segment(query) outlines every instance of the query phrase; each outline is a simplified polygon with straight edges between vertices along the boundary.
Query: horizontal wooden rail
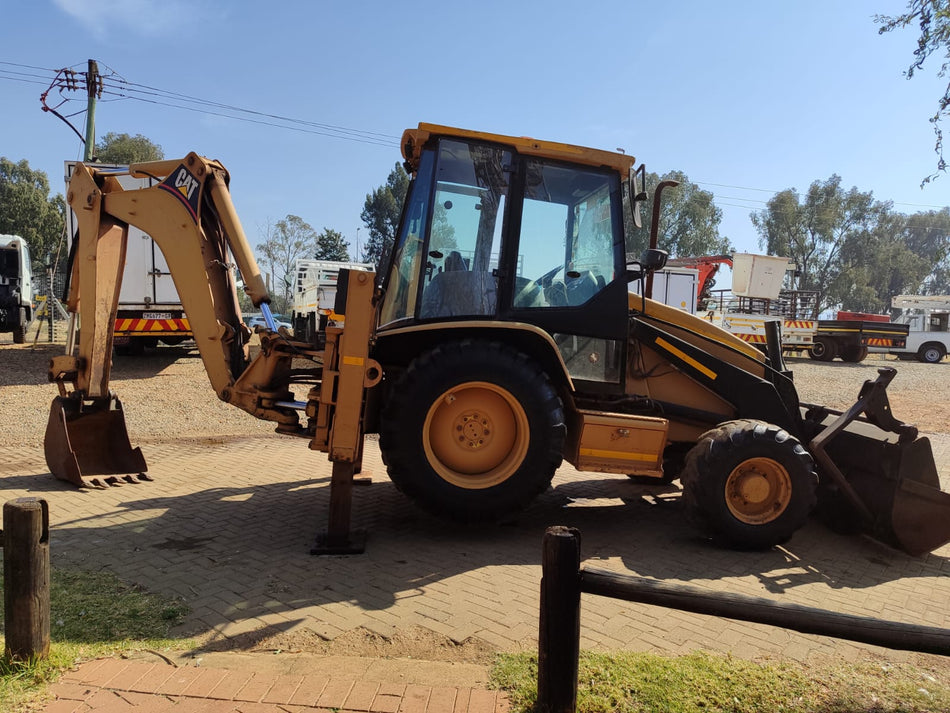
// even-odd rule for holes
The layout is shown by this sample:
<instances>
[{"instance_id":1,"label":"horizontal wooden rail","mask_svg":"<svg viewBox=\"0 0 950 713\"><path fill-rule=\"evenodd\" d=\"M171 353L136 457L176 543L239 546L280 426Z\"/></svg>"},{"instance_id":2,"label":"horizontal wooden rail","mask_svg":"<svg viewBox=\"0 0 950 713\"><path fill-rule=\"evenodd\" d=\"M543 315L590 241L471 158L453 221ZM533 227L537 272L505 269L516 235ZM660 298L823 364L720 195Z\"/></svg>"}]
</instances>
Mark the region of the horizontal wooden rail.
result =
<instances>
[{"instance_id":1,"label":"horizontal wooden rail","mask_svg":"<svg viewBox=\"0 0 950 713\"><path fill-rule=\"evenodd\" d=\"M580 572L580 591L602 596L738 620L772 625L805 633L822 635L895 649L950 656L950 630L844 614L807 606L724 592L713 592L689 585L668 583L584 567Z\"/></svg>"},{"instance_id":2,"label":"horizontal wooden rail","mask_svg":"<svg viewBox=\"0 0 950 713\"><path fill-rule=\"evenodd\" d=\"M950 656L950 630L844 614L806 606L744 595L710 591L684 584L674 584L580 566L580 533L575 529L557 526L546 529L543 542L541 596L539 624L538 709L542 713L573 713L576 708L580 623L580 596L581 592L702 614L776 626L804 633L822 635L890 648Z\"/></svg>"}]
</instances>

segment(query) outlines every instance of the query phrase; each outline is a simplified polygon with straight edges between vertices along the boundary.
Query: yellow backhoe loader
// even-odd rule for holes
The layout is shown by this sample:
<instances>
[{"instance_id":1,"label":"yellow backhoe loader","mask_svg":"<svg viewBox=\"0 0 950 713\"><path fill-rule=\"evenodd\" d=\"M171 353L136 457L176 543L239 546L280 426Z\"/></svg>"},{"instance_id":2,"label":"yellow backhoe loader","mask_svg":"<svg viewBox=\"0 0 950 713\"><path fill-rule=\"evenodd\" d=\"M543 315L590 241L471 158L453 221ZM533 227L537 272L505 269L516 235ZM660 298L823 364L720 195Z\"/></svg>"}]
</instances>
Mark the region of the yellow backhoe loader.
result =
<instances>
[{"instance_id":1,"label":"yellow backhoe loader","mask_svg":"<svg viewBox=\"0 0 950 713\"><path fill-rule=\"evenodd\" d=\"M157 177L158 186L124 191L112 173L80 164L69 186L68 202L79 218L66 304L82 324L77 345L73 329L65 355L52 359L49 378L59 385L45 439L50 472L78 485L146 474L145 459L128 441L121 403L109 389L114 318L128 225L149 233L165 255L214 390L221 399L277 425L277 432L304 437L333 461L329 524L316 552L358 551L361 543L349 530L350 486L361 463L363 433L377 431L389 476L400 490L430 512L464 522L499 520L522 508L547 487L563 459L581 469L661 482L680 477L687 516L716 541L735 548L766 548L786 541L816 509L836 527L862 530L915 555L950 542L950 496L941 491L929 441L891 415L885 388L896 373L888 368L862 386L855 406L845 412L800 403L774 330L765 354L715 326L649 298L650 276L666 261L653 236L641 260L628 264L624 211L638 224L644 171L629 154L424 124L403 133L402 150L411 181L394 246L379 280L370 272L342 272L335 311L346 320L307 342L273 325L261 276L230 199L226 168L200 156L130 166L129 173ZM256 359L248 361L249 331L240 319L232 260L254 305L269 319ZM642 297L627 288L640 280Z\"/></svg>"}]
</instances>

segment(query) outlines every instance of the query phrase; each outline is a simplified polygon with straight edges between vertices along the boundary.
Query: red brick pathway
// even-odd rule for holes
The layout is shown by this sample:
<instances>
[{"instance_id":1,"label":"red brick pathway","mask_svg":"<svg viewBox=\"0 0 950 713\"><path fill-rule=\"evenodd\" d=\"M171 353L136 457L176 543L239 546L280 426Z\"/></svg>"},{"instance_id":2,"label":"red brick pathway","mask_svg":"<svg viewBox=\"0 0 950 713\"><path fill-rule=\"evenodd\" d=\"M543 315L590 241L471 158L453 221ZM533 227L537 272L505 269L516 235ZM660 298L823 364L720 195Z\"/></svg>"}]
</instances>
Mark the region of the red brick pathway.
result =
<instances>
[{"instance_id":1,"label":"red brick pathway","mask_svg":"<svg viewBox=\"0 0 950 713\"><path fill-rule=\"evenodd\" d=\"M178 667L162 663L113 659L99 659L85 663L62 677L50 690L56 699L47 704L44 713L280 713L330 712L391 713L508 713L509 705L505 693L474 688L395 684L327 677L318 673L310 675L278 675L200 667Z\"/></svg>"}]
</instances>

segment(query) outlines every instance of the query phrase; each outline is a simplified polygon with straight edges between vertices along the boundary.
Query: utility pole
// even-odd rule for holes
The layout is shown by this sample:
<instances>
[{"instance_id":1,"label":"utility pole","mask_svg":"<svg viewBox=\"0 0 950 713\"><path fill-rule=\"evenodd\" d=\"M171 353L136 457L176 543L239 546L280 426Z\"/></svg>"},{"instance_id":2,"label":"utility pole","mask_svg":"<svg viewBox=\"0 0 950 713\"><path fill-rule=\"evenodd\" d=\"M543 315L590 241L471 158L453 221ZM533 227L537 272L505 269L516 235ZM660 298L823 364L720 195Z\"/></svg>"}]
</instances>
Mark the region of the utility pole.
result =
<instances>
[{"instance_id":1,"label":"utility pole","mask_svg":"<svg viewBox=\"0 0 950 713\"><path fill-rule=\"evenodd\" d=\"M101 85L97 62L89 58L88 63L88 70L86 74L87 98L87 112L86 123L84 156L83 161L88 163L92 159L95 146L95 116L96 100L101 91Z\"/></svg>"}]
</instances>

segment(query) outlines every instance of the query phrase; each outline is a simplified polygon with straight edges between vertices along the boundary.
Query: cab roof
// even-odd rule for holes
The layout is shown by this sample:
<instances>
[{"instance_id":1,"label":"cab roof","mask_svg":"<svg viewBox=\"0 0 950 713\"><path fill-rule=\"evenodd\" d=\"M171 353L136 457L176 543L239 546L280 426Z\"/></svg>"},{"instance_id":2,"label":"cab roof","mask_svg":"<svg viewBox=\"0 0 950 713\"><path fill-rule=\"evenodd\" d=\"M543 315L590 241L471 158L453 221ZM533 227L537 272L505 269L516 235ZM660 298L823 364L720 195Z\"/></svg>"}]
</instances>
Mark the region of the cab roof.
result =
<instances>
[{"instance_id":1,"label":"cab roof","mask_svg":"<svg viewBox=\"0 0 950 713\"><path fill-rule=\"evenodd\" d=\"M520 154L567 161L580 164L613 169L625 177L636 162L635 157L626 154L555 142L543 141L527 137L514 137L425 123L420 123L416 129L407 129L402 136L402 153L412 173L417 170L422 150L431 137L442 137L472 139L511 146Z\"/></svg>"}]
</instances>

